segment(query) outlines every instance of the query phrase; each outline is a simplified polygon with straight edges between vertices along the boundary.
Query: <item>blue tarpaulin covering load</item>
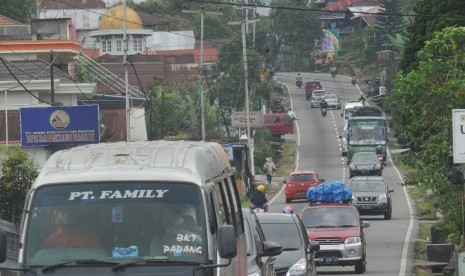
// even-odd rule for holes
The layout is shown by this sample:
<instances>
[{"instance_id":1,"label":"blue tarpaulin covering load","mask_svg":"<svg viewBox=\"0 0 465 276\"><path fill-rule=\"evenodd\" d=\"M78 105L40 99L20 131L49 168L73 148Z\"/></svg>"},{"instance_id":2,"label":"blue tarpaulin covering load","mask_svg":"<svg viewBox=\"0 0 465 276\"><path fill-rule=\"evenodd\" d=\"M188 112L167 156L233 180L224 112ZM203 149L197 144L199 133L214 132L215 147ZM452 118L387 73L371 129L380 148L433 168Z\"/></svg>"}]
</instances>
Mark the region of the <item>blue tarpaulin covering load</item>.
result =
<instances>
[{"instance_id":1,"label":"blue tarpaulin covering load","mask_svg":"<svg viewBox=\"0 0 465 276\"><path fill-rule=\"evenodd\" d=\"M343 181L336 181L332 182L324 182L316 186L310 187L307 192L307 197L310 202L320 202L324 203L324 202L328 203L333 202L347 202L352 200L352 192L350 187L346 186Z\"/></svg>"}]
</instances>

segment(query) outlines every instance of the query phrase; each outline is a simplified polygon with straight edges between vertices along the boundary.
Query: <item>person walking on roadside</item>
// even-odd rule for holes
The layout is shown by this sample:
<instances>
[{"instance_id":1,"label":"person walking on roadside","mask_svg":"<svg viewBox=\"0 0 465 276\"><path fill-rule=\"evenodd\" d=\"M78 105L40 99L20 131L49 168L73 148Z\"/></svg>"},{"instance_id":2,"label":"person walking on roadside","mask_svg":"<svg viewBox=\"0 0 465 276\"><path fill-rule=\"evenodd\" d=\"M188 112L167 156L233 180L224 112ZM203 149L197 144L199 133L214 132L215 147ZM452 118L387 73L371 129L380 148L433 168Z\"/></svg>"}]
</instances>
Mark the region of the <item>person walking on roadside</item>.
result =
<instances>
[{"instance_id":1,"label":"person walking on roadside","mask_svg":"<svg viewBox=\"0 0 465 276\"><path fill-rule=\"evenodd\" d=\"M267 157L266 159L266 163L264 165L263 169L267 177L268 184L271 184L273 172L276 171L276 168L274 163L273 162L271 157Z\"/></svg>"}]
</instances>

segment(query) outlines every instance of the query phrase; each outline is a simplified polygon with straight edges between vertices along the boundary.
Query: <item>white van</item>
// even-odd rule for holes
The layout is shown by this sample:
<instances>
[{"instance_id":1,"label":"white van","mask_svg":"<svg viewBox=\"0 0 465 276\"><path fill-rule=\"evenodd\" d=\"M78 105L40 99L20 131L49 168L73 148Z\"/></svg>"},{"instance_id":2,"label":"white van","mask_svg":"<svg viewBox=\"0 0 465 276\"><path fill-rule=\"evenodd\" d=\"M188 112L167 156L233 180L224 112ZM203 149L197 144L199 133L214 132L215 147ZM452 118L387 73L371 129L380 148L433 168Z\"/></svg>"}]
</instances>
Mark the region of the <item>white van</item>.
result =
<instances>
[{"instance_id":1,"label":"white van","mask_svg":"<svg viewBox=\"0 0 465 276\"><path fill-rule=\"evenodd\" d=\"M53 272L55 275L247 275L247 257L243 218L238 194L228 157L222 146L216 143L179 141L142 141L94 144L56 152L47 161L27 195L21 229L18 269L13 269L21 275L41 275ZM6 259L6 245L0 247L0 263ZM0 231L0 241L5 240L5 233Z\"/></svg>"},{"instance_id":2,"label":"white van","mask_svg":"<svg viewBox=\"0 0 465 276\"><path fill-rule=\"evenodd\" d=\"M365 106L365 102L364 101L354 100L350 100L345 103L343 111L341 114L341 118L342 116L346 121L351 115L352 110L357 107L361 107Z\"/></svg>"}]
</instances>

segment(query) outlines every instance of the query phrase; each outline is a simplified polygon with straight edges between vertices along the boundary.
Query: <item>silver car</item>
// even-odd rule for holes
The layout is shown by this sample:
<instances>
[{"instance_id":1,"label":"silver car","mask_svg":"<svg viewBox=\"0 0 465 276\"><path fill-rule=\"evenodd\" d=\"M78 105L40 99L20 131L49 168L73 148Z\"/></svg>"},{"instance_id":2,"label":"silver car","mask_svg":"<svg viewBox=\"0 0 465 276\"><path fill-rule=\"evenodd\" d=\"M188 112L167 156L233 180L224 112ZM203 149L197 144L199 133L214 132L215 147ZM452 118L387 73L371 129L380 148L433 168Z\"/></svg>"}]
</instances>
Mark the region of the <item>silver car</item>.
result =
<instances>
[{"instance_id":1,"label":"silver car","mask_svg":"<svg viewBox=\"0 0 465 276\"><path fill-rule=\"evenodd\" d=\"M320 89L318 90L314 90L312 93L312 97L311 95L310 100L311 108L318 107L320 107L320 104L323 99L328 95L326 91L327 90Z\"/></svg>"},{"instance_id":2,"label":"silver car","mask_svg":"<svg viewBox=\"0 0 465 276\"><path fill-rule=\"evenodd\" d=\"M349 185L352 190L353 198L353 202L358 209L361 215L384 215L384 220L390 220L392 216L392 200L390 195L395 189L389 188L385 178L378 176L356 176L351 179Z\"/></svg>"},{"instance_id":3,"label":"silver car","mask_svg":"<svg viewBox=\"0 0 465 276\"><path fill-rule=\"evenodd\" d=\"M328 94L325 98L326 101L328 105L328 109L329 108L341 109L341 101L337 94Z\"/></svg>"}]
</instances>

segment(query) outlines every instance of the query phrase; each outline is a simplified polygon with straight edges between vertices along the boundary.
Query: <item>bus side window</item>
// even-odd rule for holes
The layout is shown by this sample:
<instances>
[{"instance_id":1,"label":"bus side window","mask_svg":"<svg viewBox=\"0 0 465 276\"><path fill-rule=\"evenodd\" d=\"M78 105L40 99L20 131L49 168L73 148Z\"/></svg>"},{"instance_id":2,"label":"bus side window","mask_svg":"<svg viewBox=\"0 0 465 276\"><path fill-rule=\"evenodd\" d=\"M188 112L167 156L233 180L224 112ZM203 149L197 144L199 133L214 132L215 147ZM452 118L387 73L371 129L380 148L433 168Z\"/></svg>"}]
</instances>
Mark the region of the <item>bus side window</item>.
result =
<instances>
[{"instance_id":1,"label":"bus side window","mask_svg":"<svg viewBox=\"0 0 465 276\"><path fill-rule=\"evenodd\" d=\"M238 194L237 188L234 181L232 177L227 178L229 179L225 179L225 182L228 188L229 202L231 202L231 209L233 221L236 231L236 235L239 236L243 233L244 224L241 222L243 221L242 216L242 210L238 203L240 200Z\"/></svg>"},{"instance_id":2,"label":"bus side window","mask_svg":"<svg viewBox=\"0 0 465 276\"><path fill-rule=\"evenodd\" d=\"M229 224L230 220L229 216L227 199L226 194L221 184L222 183L215 183L215 196L216 202L218 205L217 207L218 209L221 221L218 222L218 226L225 224Z\"/></svg>"}]
</instances>

